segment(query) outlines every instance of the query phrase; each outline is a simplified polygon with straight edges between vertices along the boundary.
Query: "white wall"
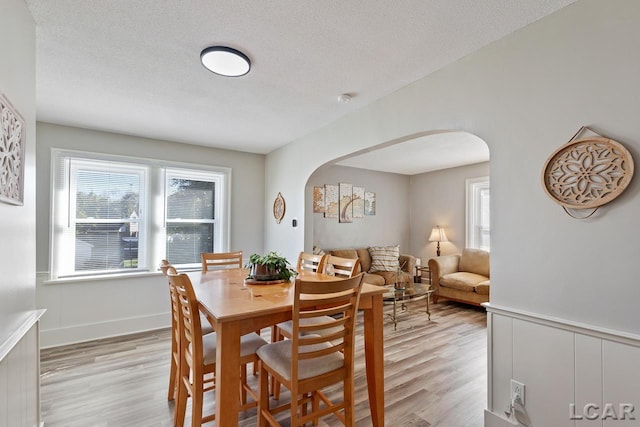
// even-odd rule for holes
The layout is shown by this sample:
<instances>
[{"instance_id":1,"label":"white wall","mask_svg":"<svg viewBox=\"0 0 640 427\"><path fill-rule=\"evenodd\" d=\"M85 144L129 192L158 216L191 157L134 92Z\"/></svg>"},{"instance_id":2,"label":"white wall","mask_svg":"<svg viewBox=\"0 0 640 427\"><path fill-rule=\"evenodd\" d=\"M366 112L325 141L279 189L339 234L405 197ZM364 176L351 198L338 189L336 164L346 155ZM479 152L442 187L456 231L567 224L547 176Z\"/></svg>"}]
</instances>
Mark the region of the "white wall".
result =
<instances>
[{"instance_id":1,"label":"white wall","mask_svg":"<svg viewBox=\"0 0 640 427\"><path fill-rule=\"evenodd\" d=\"M46 347L163 327L170 326L168 297L166 283L158 273L141 277L72 280L49 282L50 190L51 148L57 148L122 155L227 167L231 168L231 211L230 250L242 250L248 257L252 252L263 252L264 222L261 210L265 203L264 192L264 156L260 155L142 138L38 122L37 175L37 239L38 243L37 262L38 273L37 284L37 306L49 310L43 317L41 326L42 346Z\"/></svg>"},{"instance_id":2,"label":"white wall","mask_svg":"<svg viewBox=\"0 0 640 427\"><path fill-rule=\"evenodd\" d=\"M449 241L440 243L441 255L460 253L465 246L466 214L466 179L489 176L489 162L476 164L437 171L411 176L411 253L422 259L422 265L427 265L428 259L436 257L436 243L428 241L432 228L438 225L444 228Z\"/></svg>"},{"instance_id":3,"label":"white wall","mask_svg":"<svg viewBox=\"0 0 640 427\"><path fill-rule=\"evenodd\" d=\"M640 159L640 129L637 116L640 109L640 58L637 53L640 45L640 2L633 0L581 0L481 50L267 156L267 201L280 191L288 198L288 211L300 219L304 214L304 186L312 172L321 165L352 152L426 130L455 129L470 132L487 141L491 154L492 269L492 304L622 333L640 334L637 305L640 300L636 264L640 254L640 228L637 224L637 214L640 210L639 186L637 177L619 199L601 209L596 216L584 221L572 219L547 197L541 185L541 170L549 154L571 138L581 126L586 125L625 144L635 158ZM265 245L291 256L304 244L304 230L277 226L267 222ZM502 368L492 372L489 381L504 379ZM543 385L555 380L550 374L539 372ZM501 399L491 411L502 412L507 403ZM534 370L539 363L530 363L522 369ZM552 363L551 356L538 353L548 363ZM536 426L536 418L544 415L534 412L531 419ZM566 409L569 402L554 402ZM622 388L621 384L615 383L608 386ZM540 408L534 397L533 408Z\"/></svg>"},{"instance_id":4,"label":"white wall","mask_svg":"<svg viewBox=\"0 0 640 427\"><path fill-rule=\"evenodd\" d=\"M310 178L307 184L306 209L307 218L311 215L313 233L312 244L324 249L355 248L373 246L400 245L401 253L410 253L409 192L409 176L341 166L326 166L316 171ZM324 184L337 184L341 182L350 183L376 193L376 215L359 218L354 218L352 223L339 223L338 219L325 218L323 213L312 213L312 192L314 186L324 186ZM306 251L312 248L306 247Z\"/></svg>"},{"instance_id":5,"label":"white wall","mask_svg":"<svg viewBox=\"0 0 640 427\"><path fill-rule=\"evenodd\" d=\"M26 139L24 186L24 206L17 206L0 203L0 329L0 425L23 426L35 426L39 421L37 317L32 316L35 305L35 151L36 147L35 110L35 24L23 0L3 0L0 5L0 88L24 119Z\"/></svg>"}]
</instances>

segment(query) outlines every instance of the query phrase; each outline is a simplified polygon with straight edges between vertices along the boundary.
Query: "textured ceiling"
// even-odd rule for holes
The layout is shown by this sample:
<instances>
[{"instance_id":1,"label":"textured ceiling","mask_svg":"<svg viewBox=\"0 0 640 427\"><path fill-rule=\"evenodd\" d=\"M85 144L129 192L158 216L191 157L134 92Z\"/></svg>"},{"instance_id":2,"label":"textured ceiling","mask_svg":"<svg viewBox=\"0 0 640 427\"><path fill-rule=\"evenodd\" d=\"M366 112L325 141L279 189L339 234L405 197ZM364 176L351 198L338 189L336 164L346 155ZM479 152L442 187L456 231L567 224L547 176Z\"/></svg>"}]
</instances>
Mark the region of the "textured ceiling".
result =
<instances>
[{"instance_id":1,"label":"textured ceiling","mask_svg":"<svg viewBox=\"0 0 640 427\"><path fill-rule=\"evenodd\" d=\"M37 26L37 116L40 121L258 153L268 153L386 95L576 0L334 0L312 1L290 0L270 1L248 0L26 0ZM253 61L252 71L242 78L223 78L203 69L198 59L202 48L219 43L243 50ZM350 104L338 103L337 96L347 92L354 96Z\"/></svg>"}]
</instances>

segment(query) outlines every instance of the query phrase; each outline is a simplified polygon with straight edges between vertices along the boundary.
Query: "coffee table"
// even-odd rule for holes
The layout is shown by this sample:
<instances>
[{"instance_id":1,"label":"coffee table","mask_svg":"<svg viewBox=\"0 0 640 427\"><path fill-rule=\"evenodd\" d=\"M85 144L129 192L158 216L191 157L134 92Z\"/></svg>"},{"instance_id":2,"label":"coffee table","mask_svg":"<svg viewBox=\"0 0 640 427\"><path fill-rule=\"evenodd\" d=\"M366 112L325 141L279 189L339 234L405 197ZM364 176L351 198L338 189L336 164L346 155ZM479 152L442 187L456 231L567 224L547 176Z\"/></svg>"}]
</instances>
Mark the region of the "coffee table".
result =
<instances>
[{"instance_id":1,"label":"coffee table","mask_svg":"<svg viewBox=\"0 0 640 427\"><path fill-rule=\"evenodd\" d=\"M383 295L384 301L391 301L393 305L393 310L391 314L388 314L394 323L394 330L397 330L398 312L398 305L399 303L402 311L407 310L406 302L412 301L425 300L426 302L425 306L428 319L430 321L430 297L434 290L429 283L399 283L388 287L388 292Z\"/></svg>"}]
</instances>

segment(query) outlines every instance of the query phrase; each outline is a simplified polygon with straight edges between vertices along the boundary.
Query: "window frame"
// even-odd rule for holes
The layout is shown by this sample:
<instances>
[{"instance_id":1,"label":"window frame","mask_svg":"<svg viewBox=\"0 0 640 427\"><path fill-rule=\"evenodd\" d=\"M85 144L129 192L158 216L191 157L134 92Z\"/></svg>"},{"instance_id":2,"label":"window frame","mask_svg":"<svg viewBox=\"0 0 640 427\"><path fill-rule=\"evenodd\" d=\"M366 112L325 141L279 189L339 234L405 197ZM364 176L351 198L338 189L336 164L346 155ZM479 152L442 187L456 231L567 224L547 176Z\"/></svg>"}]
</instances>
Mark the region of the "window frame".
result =
<instances>
[{"instance_id":1,"label":"window frame","mask_svg":"<svg viewBox=\"0 0 640 427\"><path fill-rule=\"evenodd\" d=\"M121 276L127 277L157 271L158 262L166 257L166 213L167 171L180 171L186 176L202 178L216 178L216 214L217 223L214 229L214 249L222 252L228 251L230 238L230 204L231 168L225 167L124 156L51 148L51 198L49 260L50 264L49 281L63 281L76 279ZM79 162L94 163L114 163L129 166L133 169L146 169L146 177L140 191L140 200L145 199L142 213L138 212L139 230L138 267L112 270L75 271L75 241L69 243L69 238L75 239L75 229L68 228L72 225L70 210L74 207L71 190L71 173L70 162L75 160ZM199 264L174 264L178 267L185 268L199 267ZM69 247L73 248L73 256L69 257Z\"/></svg>"},{"instance_id":2,"label":"window frame","mask_svg":"<svg viewBox=\"0 0 640 427\"><path fill-rule=\"evenodd\" d=\"M466 202L466 214L465 221L466 225L465 240L465 247L481 249L490 251L490 240L488 248L481 246L481 240L480 236L481 232L480 228L486 228L479 225L481 212L480 192L486 189L490 191L490 180L488 175L483 177L471 178L465 180L466 190L465 196ZM490 236L491 229L489 224L488 232Z\"/></svg>"},{"instance_id":3,"label":"window frame","mask_svg":"<svg viewBox=\"0 0 640 427\"><path fill-rule=\"evenodd\" d=\"M164 216L163 221L165 232L165 256L167 251L167 242L168 236L166 231L169 223L200 224L213 224L213 233L215 237L223 234L222 226L223 210L223 203L222 198L224 181L224 177L219 174L214 174L198 170L170 167L164 169L164 190L163 194L164 206ZM168 216L169 179L176 178L197 181L212 182L215 184L213 201L214 205L213 219L169 219ZM213 252L225 252L222 242L214 237L213 244ZM200 262L193 263L173 264L186 268L193 268L202 266Z\"/></svg>"}]
</instances>

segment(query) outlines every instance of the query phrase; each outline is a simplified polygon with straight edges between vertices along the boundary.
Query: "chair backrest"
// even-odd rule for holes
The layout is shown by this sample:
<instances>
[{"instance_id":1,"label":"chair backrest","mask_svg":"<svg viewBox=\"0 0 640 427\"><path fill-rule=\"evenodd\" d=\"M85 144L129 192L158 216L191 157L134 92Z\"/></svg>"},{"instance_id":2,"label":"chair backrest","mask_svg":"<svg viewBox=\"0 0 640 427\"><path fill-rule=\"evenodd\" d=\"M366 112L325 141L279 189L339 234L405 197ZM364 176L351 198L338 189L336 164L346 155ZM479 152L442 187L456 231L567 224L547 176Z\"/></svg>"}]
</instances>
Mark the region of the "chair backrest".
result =
<instances>
[{"instance_id":1,"label":"chair backrest","mask_svg":"<svg viewBox=\"0 0 640 427\"><path fill-rule=\"evenodd\" d=\"M293 312L292 354L291 377L292 381L296 382L301 374L308 374L298 372L298 360L304 360L317 359L332 353L342 352L344 356L344 361L343 365L325 374L330 376L335 374L337 381L341 381L347 369L353 370L355 320L362 287L362 273L354 277L332 281L308 281L297 279L295 285ZM317 364L323 363L321 358Z\"/></svg>"},{"instance_id":2,"label":"chair backrest","mask_svg":"<svg viewBox=\"0 0 640 427\"><path fill-rule=\"evenodd\" d=\"M334 275L338 277L348 278L354 276L358 270L360 263L359 259L344 258L331 255L328 255L325 261L325 265L324 270L325 273Z\"/></svg>"},{"instance_id":3,"label":"chair backrest","mask_svg":"<svg viewBox=\"0 0 640 427\"><path fill-rule=\"evenodd\" d=\"M214 269L229 268L242 268L242 251L236 251L238 252L214 253L201 253L202 269L203 272Z\"/></svg>"},{"instance_id":4,"label":"chair backrest","mask_svg":"<svg viewBox=\"0 0 640 427\"><path fill-rule=\"evenodd\" d=\"M297 263L296 270L299 271L305 270L313 272L323 272L326 255L324 254L320 255L309 253L304 252L300 252Z\"/></svg>"},{"instance_id":5,"label":"chair backrest","mask_svg":"<svg viewBox=\"0 0 640 427\"><path fill-rule=\"evenodd\" d=\"M180 332L180 351L185 353L185 357L181 359L186 361L191 366L198 366L203 364L202 330L200 320L198 305L194 290L191 282L189 278L186 274L177 274L174 270L170 269L167 273L170 285L173 289L175 293L177 302L179 320L178 324Z\"/></svg>"},{"instance_id":6,"label":"chair backrest","mask_svg":"<svg viewBox=\"0 0 640 427\"><path fill-rule=\"evenodd\" d=\"M166 276L169 267L173 267L172 266L167 259L163 259L160 264L159 267L162 273Z\"/></svg>"}]
</instances>

